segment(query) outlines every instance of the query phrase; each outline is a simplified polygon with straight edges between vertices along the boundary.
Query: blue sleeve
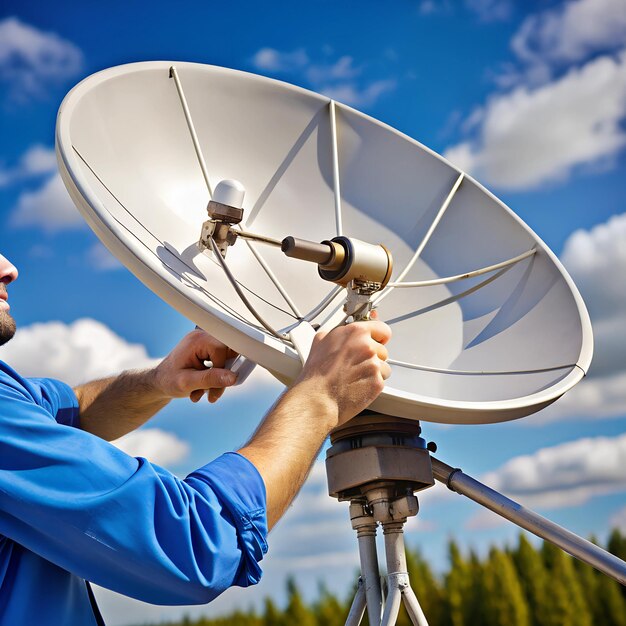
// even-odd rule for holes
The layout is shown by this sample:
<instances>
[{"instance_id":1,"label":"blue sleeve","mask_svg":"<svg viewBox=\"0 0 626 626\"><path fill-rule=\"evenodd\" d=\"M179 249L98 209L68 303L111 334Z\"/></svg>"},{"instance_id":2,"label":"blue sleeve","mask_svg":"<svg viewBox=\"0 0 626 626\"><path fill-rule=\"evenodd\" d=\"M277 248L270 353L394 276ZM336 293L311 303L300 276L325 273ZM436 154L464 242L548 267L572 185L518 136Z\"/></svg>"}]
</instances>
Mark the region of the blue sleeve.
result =
<instances>
[{"instance_id":1,"label":"blue sleeve","mask_svg":"<svg viewBox=\"0 0 626 626\"><path fill-rule=\"evenodd\" d=\"M25 384L29 384L29 390L36 399L37 403L47 409L55 418L58 423L74 427L79 427L79 410L78 401L72 388L65 383L55 379L45 378L31 378L23 380Z\"/></svg>"},{"instance_id":2,"label":"blue sleeve","mask_svg":"<svg viewBox=\"0 0 626 626\"><path fill-rule=\"evenodd\" d=\"M106 442L81 430L54 423L44 407L38 406L14 389L5 388L0 396L0 533L74 574L120 593L154 604L182 604L207 603L231 585L246 586L258 582L261 572L258 562L267 550L266 539L265 488L261 477L250 461L235 453L225 454L182 480L144 459L130 457Z\"/></svg>"}]
</instances>

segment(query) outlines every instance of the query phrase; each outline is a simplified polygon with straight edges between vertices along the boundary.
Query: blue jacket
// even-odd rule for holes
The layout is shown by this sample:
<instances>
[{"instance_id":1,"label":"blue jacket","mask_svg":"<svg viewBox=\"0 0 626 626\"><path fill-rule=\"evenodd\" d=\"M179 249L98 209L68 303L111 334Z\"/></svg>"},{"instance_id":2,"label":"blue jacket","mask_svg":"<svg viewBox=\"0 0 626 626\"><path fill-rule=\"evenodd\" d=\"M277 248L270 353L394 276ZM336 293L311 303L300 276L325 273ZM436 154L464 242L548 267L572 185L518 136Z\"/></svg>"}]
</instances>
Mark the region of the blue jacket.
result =
<instances>
[{"instance_id":1,"label":"blue jacket","mask_svg":"<svg viewBox=\"0 0 626 626\"><path fill-rule=\"evenodd\" d=\"M208 602L230 586L247 586L258 582L262 573L258 563L267 549L265 486L256 468L240 454L227 453L181 480L145 459L130 457L105 441L79 429L78 402L70 386L50 379L24 379L0 360L0 626L90 626L96 624L84 579L146 602L158 604L195 604Z\"/></svg>"}]
</instances>

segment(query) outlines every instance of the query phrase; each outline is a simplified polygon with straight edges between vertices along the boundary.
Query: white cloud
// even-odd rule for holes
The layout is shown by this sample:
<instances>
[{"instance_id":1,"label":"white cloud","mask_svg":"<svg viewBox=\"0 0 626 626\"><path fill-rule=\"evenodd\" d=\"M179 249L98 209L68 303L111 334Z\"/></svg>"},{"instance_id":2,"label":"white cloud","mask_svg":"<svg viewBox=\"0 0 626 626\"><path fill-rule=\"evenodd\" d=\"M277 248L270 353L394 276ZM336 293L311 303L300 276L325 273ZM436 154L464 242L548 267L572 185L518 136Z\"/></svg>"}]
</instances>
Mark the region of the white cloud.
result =
<instances>
[{"instance_id":1,"label":"white cloud","mask_svg":"<svg viewBox=\"0 0 626 626\"><path fill-rule=\"evenodd\" d=\"M22 170L29 175L38 175L56 172L57 164L55 150L41 145L34 145L25 152L21 160Z\"/></svg>"},{"instance_id":2,"label":"white cloud","mask_svg":"<svg viewBox=\"0 0 626 626\"><path fill-rule=\"evenodd\" d=\"M13 17L0 21L0 81L7 83L9 98L16 101L23 101L33 97L40 97L46 94L48 87L62 82L68 78L77 74L81 67L83 59L81 51L72 43L51 32L44 32Z\"/></svg>"},{"instance_id":3,"label":"white cloud","mask_svg":"<svg viewBox=\"0 0 626 626\"><path fill-rule=\"evenodd\" d=\"M565 244L561 259L577 285L590 312L594 337L594 356L588 376L573 389L555 403L528 420L532 424L542 424L564 419L587 419L616 417L626 415L626 291L623 286L626 273L626 214L612 216L606 223L598 224L590 230L578 230L569 237Z\"/></svg>"},{"instance_id":4,"label":"white cloud","mask_svg":"<svg viewBox=\"0 0 626 626\"><path fill-rule=\"evenodd\" d=\"M397 84L394 79L367 80L362 79L364 67L354 65L353 57L345 55L333 61L312 59L308 52L302 48L291 51L281 51L271 48L261 48L252 58L253 64L258 70L294 76L307 83L311 88L339 101L356 106L370 106L384 94L395 89ZM325 49L322 56L327 57L332 54L332 50Z\"/></svg>"},{"instance_id":5,"label":"white cloud","mask_svg":"<svg viewBox=\"0 0 626 626\"><path fill-rule=\"evenodd\" d=\"M289 52L285 52L270 48L262 48L256 52L252 59L253 64L257 69L271 72L282 73L289 73L301 70L309 64L309 57L304 49L299 49Z\"/></svg>"},{"instance_id":6,"label":"white cloud","mask_svg":"<svg viewBox=\"0 0 626 626\"><path fill-rule=\"evenodd\" d=\"M488 509L481 508L468 519L464 524L464 528L468 530L475 531L491 530L507 524L507 520Z\"/></svg>"},{"instance_id":7,"label":"white cloud","mask_svg":"<svg viewBox=\"0 0 626 626\"><path fill-rule=\"evenodd\" d=\"M528 506L537 506L549 508L560 508L584 504L595 496L611 493L626 491L626 434L614 438L606 437L586 438L552 447L542 449L531 455L515 457L493 472L489 473L483 477L485 483Z\"/></svg>"},{"instance_id":8,"label":"white cloud","mask_svg":"<svg viewBox=\"0 0 626 626\"><path fill-rule=\"evenodd\" d=\"M581 292L589 310L593 325L596 348L591 374L595 376L606 375L620 371L626 371L626 291L625 287L626 267L626 213L612 217L605 223L597 225L588 231L578 230L571 235L566 242L561 258Z\"/></svg>"},{"instance_id":9,"label":"white cloud","mask_svg":"<svg viewBox=\"0 0 626 626\"><path fill-rule=\"evenodd\" d=\"M444 156L463 169L469 171L488 184L499 188L524 189L536 187L545 182L565 179L574 167L612 158L626 145L626 133L621 123L626 116L626 51L615 57L601 57L578 69L574 69L558 80L537 88L521 86L508 93L494 96L473 116L479 120L476 137L447 149Z\"/></svg>"},{"instance_id":10,"label":"white cloud","mask_svg":"<svg viewBox=\"0 0 626 626\"><path fill-rule=\"evenodd\" d=\"M354 67L354 59L349 56L343 56L334 63L326 64L312 64L307 68L306 75L310 82L314 84L318 84L334 80L342 80L351 79L361 74L362 68Z\"/></svg>"},{"instance_id":11,"label":"white cloud","mask_svg":"<svg viewBox=\"0 0 626 626\"><path fill-rule=\"evenodd\" d=\"M173 465L185 459L189 454L190 446L172 433L156 428L146 428L133 431L111 443L129 455L136 457L143 457L158 465L166 467Z\"/></svg>"},{"instance_id":12,"label":"white cloud","mask_svg":"<svg viewBox=\"0 0 626 626\"><path fill-rule=\"evenodd\" d=\"M512 49L521 61L534 65L550 65L567 64L584 60L596 53L614 50L623 46L626 40L626 0L574 0L526 18L511 42Z\"/></svg>"},{"instance_id":13,"label":"white cloud","mask_svg":"<svg viewBox=\"0 0 626 626\"><path fill-rule=\"evenodd\" d=\"M55 151L42 145L37 144L32 146L22 155L18 164L12 168L0 168L0 187L8 186L17 182L35 177L52 174L56 171L57 167Z\"/></svg>"},{"instance_id":14,"label":"white cloud","mask_svg":"<svg viewBox=\"0 0 626 626\"><path fill-rule=\"evenodd\" d=\"M0 349L0 357L24 376L50 377L62 380L71 385L75 385L130 369L149 367L155 365L158 361L151 359L143 345L129 343L98 321L86 318L67 324L60 322L37 323L24 328L20 328L13 339Z\"/></svg>"},{"instance_id":15,"label":"white cloud","mask_svg":"<svg viewBox=\"0 0 626 626\"><path fill-rule=\"evenodd\" d=\"M511 15L513 7L511 0L464 0L467 8L477 14L481 21L486 22L503 21L508 19Z\"/></svg>"},{"instance_id":16,"label":"white cloud","mask_svg":"<svg viewBox=\"0 0 626 626\"><path fill-rule=\"evenodd\" d=\"M614 417L623 417L626 413L626 372L620 372L613 375L598 377L587 377L555 403L529 419L529 424L544 424L560 420L609 418ZM625 327L622 323L622 333Z\"/></svg>"},{"instance_id":17,"label":"white cloud","mask_svg":"<svg viewBox=\"0 0 626 626\"><path fill-rule=\"evenodd\" d=\"M361 88L354 83L347 83L324 86L320 87L320 92L333 99L354 106L369 106L378 100L383 94L394 90L397 84L395 80L390 79L371 82Z\"/></svg>"},{"instance_id":18,"label":"white cloud","mask_svg":"<svg viewBox=\"0 0 626 626\"><path fill-rule=\"evenodd\" d=\"M617 511L614 515L612 515L609 521L609 526L612 528L617 528L623 531L626 531L626 506Z\"/></svg>"},{"instance_id":19,"label":"white cloud","mask_svg":"<svg viewBox=\"0 0 626 626\"><path fill-rule=\"evenodd\" d=\"M589 231L581 229L574 232L565 243L561 259L588 302L591 314L597 319L604 319L618 316L626 322L626 289L624 289L624 278L626 274L626 213L612 216L607 222L595 226Z\"/></svg>"},{"instance_id":20,"label":"white cloud","mask_svg":"<svg viewBox=\"0 0 626 626\"><path fill-rule=\"evenodd\" d=\"M39 189L23 192L19 197L16 205L9 218L9 225L17 228L32 227L40 228L49 233L55 233L63 230L85 228L85 222L74 205L58 173L45 182Z\"/></svg>"},{"instance_id":21,"label":"white cloud","mask_svg":"<svg viewBox=\"0 0 626 626\"><path fill-rule=\"evenodd\" d=\"M87 262L95 269L102 271L106 271L122 269L124 267L108 250L104 245L97 241L87 252Z\"/></svg>"}]
</instances>

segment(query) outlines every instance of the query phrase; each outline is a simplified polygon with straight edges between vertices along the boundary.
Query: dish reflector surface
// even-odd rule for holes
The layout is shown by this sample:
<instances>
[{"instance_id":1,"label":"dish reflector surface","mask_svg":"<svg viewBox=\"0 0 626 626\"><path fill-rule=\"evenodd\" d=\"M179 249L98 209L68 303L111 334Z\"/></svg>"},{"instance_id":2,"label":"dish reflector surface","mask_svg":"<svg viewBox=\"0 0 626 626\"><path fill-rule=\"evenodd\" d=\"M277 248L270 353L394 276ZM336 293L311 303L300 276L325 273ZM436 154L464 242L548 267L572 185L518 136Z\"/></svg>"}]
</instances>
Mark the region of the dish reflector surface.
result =
<instances>
[{"instance_id":1,"label":"dish reflector surface","mask_svg":"<svg viewBox=\"0 0 626 626\"><path fill-rule=\"evenodd\" d=\"M178 62L176 66L205 160L212 189L222 179L237 179L246 187L243 229L278 239L290 235L320 242L339 234L385 245L395 257L391 282L430 283L406 288L389 286L377 296L379 318L392 325L393 337L389 347L393 375L372 409L395 416L450 423L486 423L526 416L555 400L582 378L591 360L592 342L590 322L580 295L556 257L512 211L470 177L424 146L382 123L326 97L275 80L212 66ZM60 109L57 126L57 149L62 177L76 205L104 244L142 281L184 315L289 384L302 368L294 347L264 330L241 302L217 261L197 246L209 196L168 62L149 62L116 67L88 77L68 94ZM303 316L327 329L342 321L345 291L319 278L315 265L286 257L279 250L240 240L228 250L227 263L254 306L275 329L290 330ZM496 265L500 267L468 277L462 275Z\"/></svg>"}]
</instances>

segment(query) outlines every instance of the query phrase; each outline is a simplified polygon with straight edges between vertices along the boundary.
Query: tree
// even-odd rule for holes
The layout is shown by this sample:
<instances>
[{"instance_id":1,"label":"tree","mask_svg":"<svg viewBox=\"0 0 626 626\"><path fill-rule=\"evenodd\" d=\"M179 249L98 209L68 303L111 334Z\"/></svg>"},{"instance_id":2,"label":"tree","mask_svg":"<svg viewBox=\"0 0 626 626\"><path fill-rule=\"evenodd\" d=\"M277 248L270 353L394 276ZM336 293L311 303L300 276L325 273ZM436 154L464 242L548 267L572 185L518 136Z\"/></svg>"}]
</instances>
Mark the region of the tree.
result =
<instances>
[{"instance_id":1,"label":"tree","mask_svg":"<svg viewBox=\"0 0 626 626\"><path fill-rule=\"evenodd\" d=\"M590 566L579 561L574 561L575 568L592 617L593 624L601 624L605 626L626 626L626 603L623 598L618 583L607 576L595 570Z\"/></svg>"},{"instance_id":2,"label":"tree","mask_svg":"<svg viewBox=\"0 0 626 626\"><path fill-rule=\"evenodd\" d=\"M539 626L543 623L541 617L546 608L548 585L548 577L544 563L539 553L528 540L524 534L520 534L517 549L512 552L512 558L517 570L521 586L529 608L530 625Z\"/></svg>"},{"instance_id":3,"label":"tree","mask_svg":"<svg viewBox=\"0 0 626 626\"><path fill-rule=\"evenodd\" d=\"M528 606L518 575L510 555L498 549L493 548L490 552L489 558L486 564L484 576L484 592L485 619L482 623L492 626L529 626L530 622Z\"/></svg>"},{"instance_id":4,"label":"tree","mask_svg":"<svg viewBox=\"0 0 626 626\"><path fill-rule=\"evenodd\" d=\"M621 531L616 528L611 533L608 541L607 550L622 560L626 562L626 534L621 533ZM620 589L622 595L626 600L626 586L621 586Z\"/></svg>"},{"instance_id":5,"label":"tree","mask_svg":"<svg viewBox=\"0 0 626 626\"><path fill-rule=\"evenodd\" d=\"M317 626L344 626L349 607L344 606L337 597L329 592L325 585L320 585L319 599L315 604L313 610Z\"/></svg>"},{"instance_id":6,"label":"tree","mask_svg":"<svg viewBox=\"0 0 626 626\"><path fill-rule=\"evenodd\" d=\"M315 617L312 611L306 606L298 589L294 579L290 578L287 582L288 602L287 607L284 613L284 626L317 626Z\"/></svg>"},{"instance_id":7,"label":"tree","mask_svg":"<svg viewBox=\"0 0 626 626\"><path fill-rule=\"evenodd\" d=\"M278 608L271 598L266 597L265 602L263 615L261 621L262 626L283 626L282 612Z\"/></svg>"},{"instance_id":8,"label":"tree","mask_svg":"<svg viewBox=\"0 0 626 626\"><path fill-rule=\"evenodd\" d=\"M560 549L545 541L541 552L545 562L548 566L550 583L548 600L545 611L542 615L542 626L592 626L592 617L572 562L571 558Z\"/></svg>"},{"instance_id":9,"label":"tree","mask_svg":"<svg viewBox=\"0 0 626 626\"><path fill-rule=\"evenodd\" d=\"M444 624L451 626L471 626L467 618L467 600L471 586L471 577L468 564L463 557L455 540L449 541L449 550L450 568L445 578L445 615Z\"/></svg>"},{"instance_id":10,"label":"tree","mask_svg":"<svg viewBox=\"0 0 626 626\"><path fill-rule=\"evenodd\" d=\"M436 626L443 623L444 613L444 592L442 584L434 575L428 563L418 549L413 550L407 550L407 567L411 583L429 624Z\"/></svg>"}]
</instances>

